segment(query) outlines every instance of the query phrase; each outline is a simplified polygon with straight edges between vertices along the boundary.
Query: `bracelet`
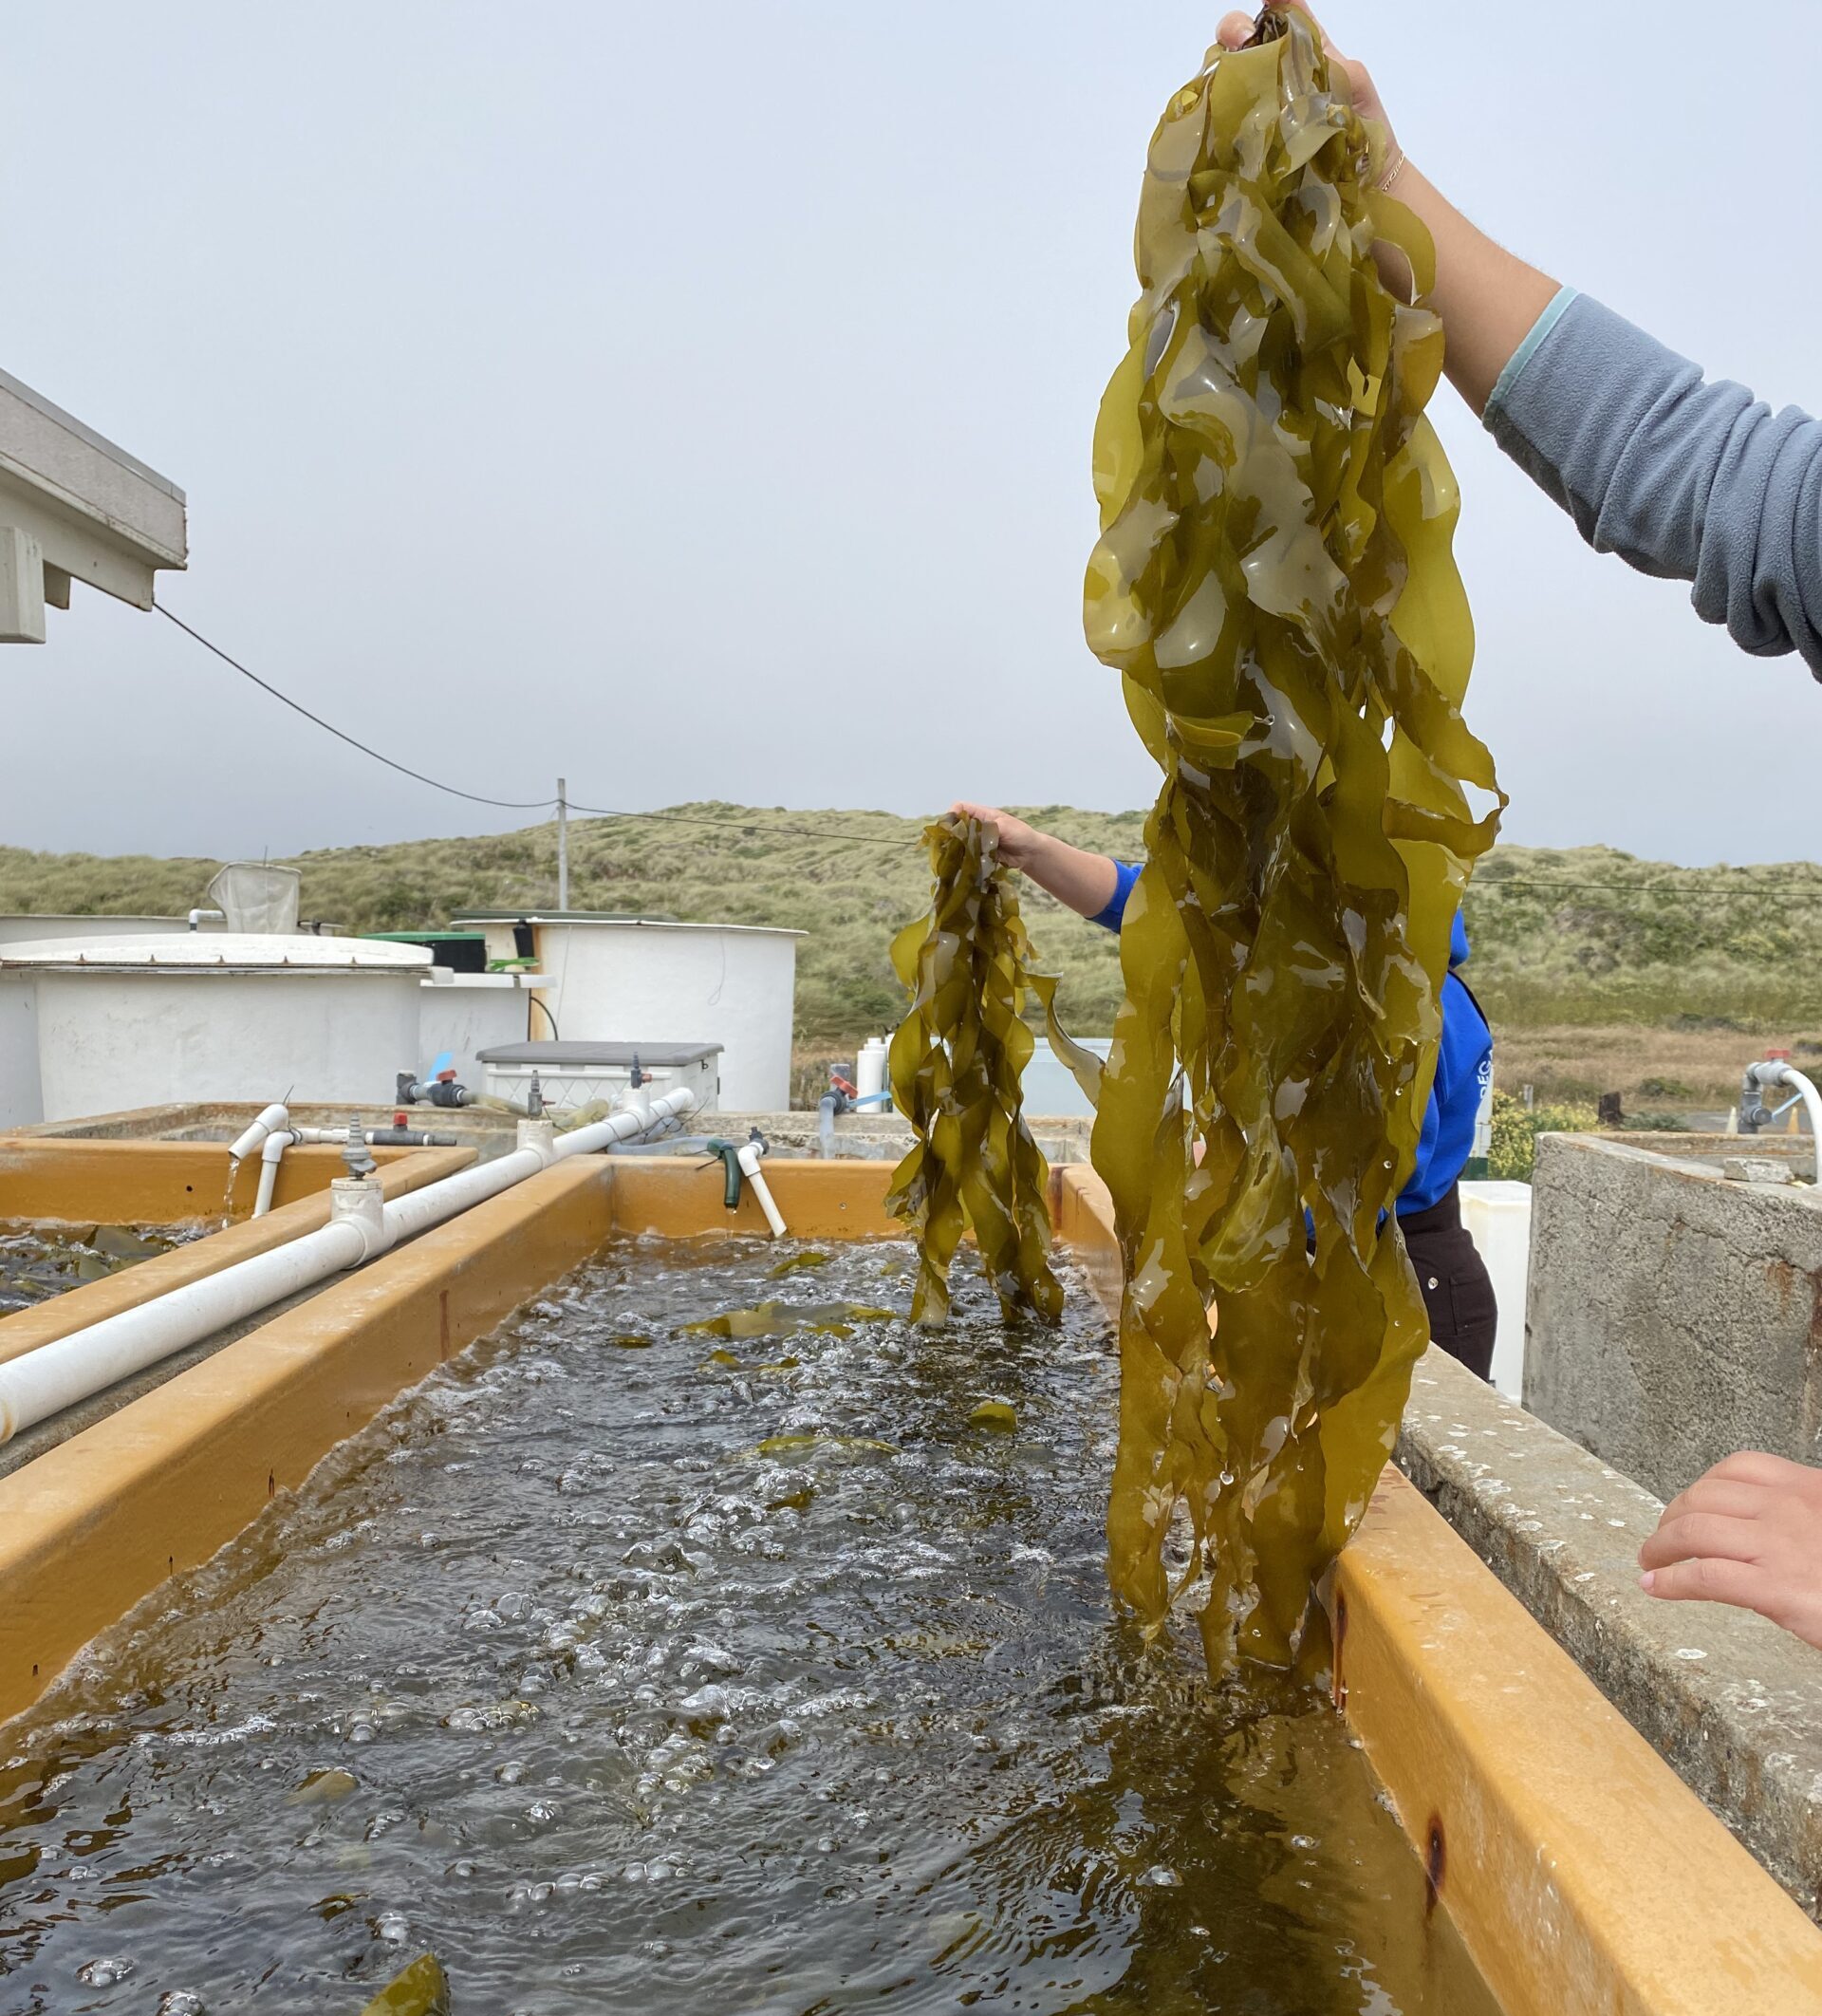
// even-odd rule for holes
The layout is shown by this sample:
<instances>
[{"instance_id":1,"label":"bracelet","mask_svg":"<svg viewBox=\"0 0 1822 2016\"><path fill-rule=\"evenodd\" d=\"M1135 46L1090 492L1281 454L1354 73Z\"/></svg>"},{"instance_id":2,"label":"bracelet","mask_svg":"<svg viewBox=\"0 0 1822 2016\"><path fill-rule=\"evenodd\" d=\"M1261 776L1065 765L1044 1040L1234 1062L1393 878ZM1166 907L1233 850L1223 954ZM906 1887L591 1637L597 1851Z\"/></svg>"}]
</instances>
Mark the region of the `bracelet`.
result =
<instances>
[{"instance_id":1,"label":"bracelet","mask_svg":"<svg viewBox=\"0 0 1822 2016\"><path fill-rule=\"evenodd\" d=\"M1383 176L1377 186L1381 192L1389 192L1406 165L1407 158L1403 149L1399 147L1396 160L1387 173Z\"/></svg>"}]
</instances>

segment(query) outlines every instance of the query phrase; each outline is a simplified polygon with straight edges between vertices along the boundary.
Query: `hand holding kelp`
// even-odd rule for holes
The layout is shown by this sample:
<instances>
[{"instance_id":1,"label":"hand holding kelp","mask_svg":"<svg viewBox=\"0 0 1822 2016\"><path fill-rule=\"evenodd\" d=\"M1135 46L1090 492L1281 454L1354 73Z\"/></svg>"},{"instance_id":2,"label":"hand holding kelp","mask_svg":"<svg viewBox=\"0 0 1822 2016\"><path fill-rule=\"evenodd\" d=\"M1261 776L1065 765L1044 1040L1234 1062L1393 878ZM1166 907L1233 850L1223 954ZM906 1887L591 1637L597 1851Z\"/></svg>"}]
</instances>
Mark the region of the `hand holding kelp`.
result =
<instances>
[{"instance_id":1,"label":"hand holding kelp","mask_svg":"<svg viewBox=\"0 0 1822 2016\"><path fill-rule=\"evenodd\" d=\"M1062 1290L1050 1267L1047 1165L1023 1117L1020 1077L1035 1043L1021 1017L1029 998L1041 1003L1050 1018L1052 1041L1080 1078L1092 1078L1100 1064L1069 1041L1054 1021L1055 979L1032 972L1031 947L992 826L952 814L925 828L934 883L930 912L897 935L892 960L913 1000L890 1045L889 1067L894 1102L919 1138L895 1172L886 1206L917 1229L920 1262L911 1308L915 1321L939 1324L948 1316L950 1265L965 1230L972 1230L1004 1312L1030 1310L1053 1323L1062 1314Z\"/></svg>"}]
</instances>

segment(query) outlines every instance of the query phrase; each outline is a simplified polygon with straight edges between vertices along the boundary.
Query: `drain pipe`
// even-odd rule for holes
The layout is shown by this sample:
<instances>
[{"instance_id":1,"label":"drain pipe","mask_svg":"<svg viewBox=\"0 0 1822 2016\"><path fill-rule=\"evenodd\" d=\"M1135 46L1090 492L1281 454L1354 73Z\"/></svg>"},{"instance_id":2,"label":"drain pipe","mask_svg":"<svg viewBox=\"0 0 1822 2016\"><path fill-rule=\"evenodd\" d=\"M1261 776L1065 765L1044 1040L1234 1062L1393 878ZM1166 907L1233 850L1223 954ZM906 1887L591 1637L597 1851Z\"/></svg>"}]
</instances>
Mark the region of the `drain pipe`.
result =
<instances>
[{"instance_id":1,"label":"drain pipe","mask_svg":"<svg viewBox=\"0 0 1822 2016\"><path fill-rule=\"evenodd\" d=\"M787 1227L761 1171L761 1159L765 1151L763 1143L751 1139L738 1149L737 1164L760 1205L773 1239L785 1237Z\"/></svg>"},{"instance_id":2,"label":"drain pipe","mask_svg":"<svg viewBox=\"0 0 1822 2016\"><path fill-rule=\"evenodd\" d=\"M280 1128L269 1134L261 1149L261 1167L258 1187L252 1216L258 1218L268 1214L271 1209L280 1163L286 1150L300 1138L299 1132Z\"/></svg>"},{"instance_id":3,"label":"drain pipe","mask_svg":"<svg viewBox=\"0 0 1822 2016\"><path fill-rule=\"evenodd\" d=\"M332 1183L329 1223L284 1244L0 1364L0 1443L226 1328L369 1260L573 1155L597 1151L636 1136L650 1123L686 1115L697 1104L693 1092L680 1088L650 1102L650 1121L632 1113L619 1113L557 1140L549 1121L524 1122L517 1149L492 1162L472 1167L405 1196L386 1201L379 1185L362 1174ZM349 1128L349 1164L370 1163L358 1124Z\"/></svg>"},{"instance_id":4,"label":"drain pipe","mask_svg":"<svg viewBox=\"0 0 1822 2016\"><path fill-rule=\"evenodd\" d=\"M1788 1060L1776 1058L1749 1066L1743 1075L1739 1120L1742 1131L1755 1133L1774 1116L1764 1106L1763 1092L1771 1088L1788 1088L1794 1095L1786 1107L1802 1100L1810 1122L1816 1158L1816 1182L1822 1185L1822 1096L1809 1077L1796 1070Z\"/></svg>"}]
</instances>

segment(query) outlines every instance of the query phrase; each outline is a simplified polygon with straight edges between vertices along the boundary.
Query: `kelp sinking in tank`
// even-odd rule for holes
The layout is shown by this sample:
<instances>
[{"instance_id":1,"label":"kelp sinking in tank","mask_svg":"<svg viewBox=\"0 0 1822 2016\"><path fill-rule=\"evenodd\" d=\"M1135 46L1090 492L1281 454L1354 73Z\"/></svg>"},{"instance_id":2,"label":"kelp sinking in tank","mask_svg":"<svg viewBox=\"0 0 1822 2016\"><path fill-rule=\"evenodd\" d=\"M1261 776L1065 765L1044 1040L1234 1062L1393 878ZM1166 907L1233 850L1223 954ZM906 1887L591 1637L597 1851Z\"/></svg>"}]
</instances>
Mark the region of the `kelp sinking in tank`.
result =
<instances>
[{"instance_id":1,"label":"kelp sinking in tank","mask_svg":"<svg viewBox=\"0 0 1822 2016\"><path fill-rule=\"evenodd\" d=\"M1153 139L1136 233L1141 299L1096 427L1094 471L1104 530L1086 582L1086 629L1096 655L1122 672L1130 718L1164 775L1121 942L1125 992L1093 1134L1093 1161L1111 1189L1124 1258L1121 1435L1109 1517L1110 1572L1120 1596L1154 1625L1186 1587L1211 1577L1200 1620L1212 1666L1241 1653L1284 1664L1301 1646L1316 1580L1354 1529L1390 1448L1427 1324L1392 1210L1412 1171L1434 1072L1450 926L1473 860L1492 843L1497 812L1476 821L1464 786L1497 792L1492 761L1459 714L1472 658L1472 623L1451 552L1457 486L1422 411L1442 370L1441 322L1387 291L1371 253L1380 239L1408 259L1420 302L1433 283L1433 251L1419 220L1374 186L1380 141L1357 118L1307 13L1271 9L1254 47L1219 52L1170 103ZM1181 1507L1195 1540L1174 1580L1165 1546Z\"/></svg>"},{"instance_id":2,"label":"kelp sinking in tank","mask_svg":"<svg viewBox=\"0 0 1822 2016\"><path fill-rule=\"evenodd\" d=\"M896 936L892 961L913 1001L891 1041L888 1062L894 1104L918 1138L894 1173L886 1207L915 1228L920 1255L911 1315L920 1323L940 1323L949 1314L949 1270L964 1230L972 1230L1003 1313L1031 1310L1052 1323L1061 1315L1062 1291L1049 1263L1048 1167L1022 1115L1021 1075L1035 1041L1021 1017L1029 999L1043 1006L1056 1052L1085 1081L1099 1073L1099 1062L1071 1043L1057 1024L1054 1008L1055 979L1033 971L1031 948L993 828L954 813L926 827L924 836L934 877L930 911Z\"/></svg>"}]
</instances>

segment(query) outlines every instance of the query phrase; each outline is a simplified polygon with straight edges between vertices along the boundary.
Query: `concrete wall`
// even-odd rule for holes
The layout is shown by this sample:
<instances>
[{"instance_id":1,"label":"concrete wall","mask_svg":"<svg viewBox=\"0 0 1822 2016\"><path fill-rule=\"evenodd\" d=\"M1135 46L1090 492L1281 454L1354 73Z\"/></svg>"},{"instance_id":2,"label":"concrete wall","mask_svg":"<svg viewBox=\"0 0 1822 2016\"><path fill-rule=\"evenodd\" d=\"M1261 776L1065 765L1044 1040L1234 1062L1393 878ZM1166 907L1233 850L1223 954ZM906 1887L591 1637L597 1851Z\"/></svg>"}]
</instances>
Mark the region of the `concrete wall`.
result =
<instances>
[{"instance_id":1,"label":"concrete wall","mask_svg":"<svg viewBox=\"0 0 1822 2016\"><path fill-rule=\"evenodd\" d=\"M1718 1167L1680 1162L1588 1136L1541 1136L1534 1183L1524 1397L1528 1409L1665 1500L1722 1457L1741 1448L1760 1448L1803 1461L1822 1462L1822 1193L1811 1186L1731 1180Z\"/></svg>"}]
</instances>

